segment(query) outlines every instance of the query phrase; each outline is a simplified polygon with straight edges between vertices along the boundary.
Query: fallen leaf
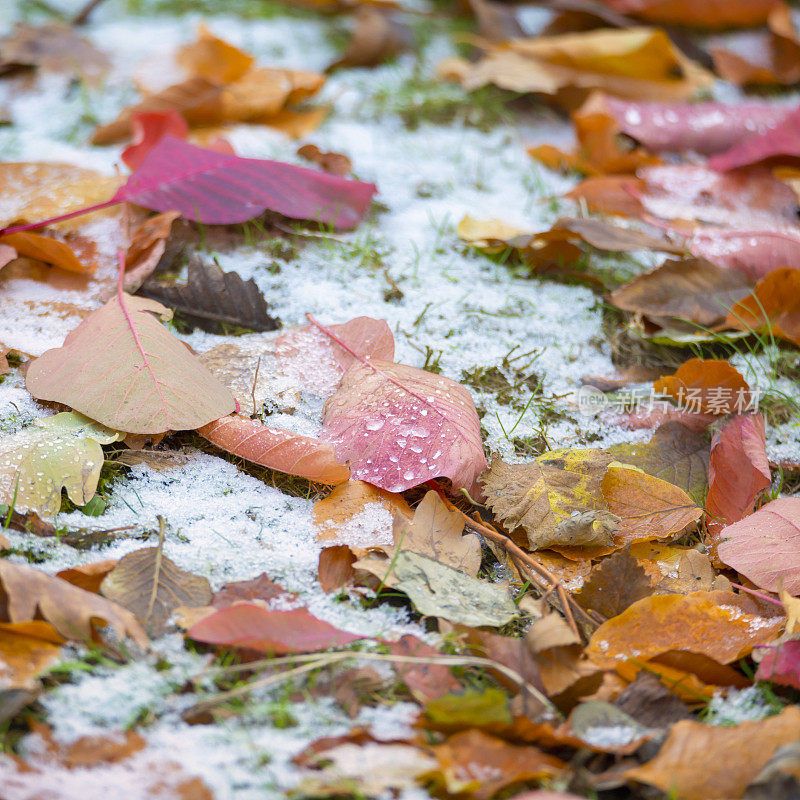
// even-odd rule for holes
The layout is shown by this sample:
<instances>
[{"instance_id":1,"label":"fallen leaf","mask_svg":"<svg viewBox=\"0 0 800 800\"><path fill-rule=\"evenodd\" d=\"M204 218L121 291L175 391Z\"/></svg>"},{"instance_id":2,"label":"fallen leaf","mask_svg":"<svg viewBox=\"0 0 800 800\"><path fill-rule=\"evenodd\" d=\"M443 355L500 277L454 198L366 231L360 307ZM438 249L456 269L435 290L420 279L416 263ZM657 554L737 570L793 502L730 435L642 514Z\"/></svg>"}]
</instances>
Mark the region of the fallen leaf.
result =
<instances>
[{"instance_id":1,"label":"fallen leaf","mask_svg":"<svg viewBox=\"0 0 800 800\"><path fill-rule=\"evenodd\" d=\"M597 611L607 619L617 616L635 602L653 593L653 585L647 573L635 558L626 551L620 551L604 559L593 568L587 580L575 595L575 599L586 609Z\"/></svg>"},{"instance_id":2,"label":"fallen leaf","mask_svg":"<svg viewBox=\"0 0 800 800\"><path fill-rule=\"evenodd\" d=\"M800 640L792 639L759 649L761 657L754 679L758 681L766 681L793 688L800 689Z\"/></svg>"},{"instance_id":3,"label":"fallen leaf","mask_svg":"<svg viewBox=\"0 0 800 800\"><path fill-rule=\"evenodd\" d=\"M36 419L34 425L0 439L0 452L4 457L0 471L0 502L20 512L31 511L43 517L53 517L60 510L62 489L66 489L68 497L78 506L83 506L94 496L104 460L101 445L120 440L123 435L76 413L64 412L55 416Z\"/></svg>"},{"instance_id":4,"label":"fallen leaf","mask_svg":"<svg viewBox=\"0 0 800 800\"><path fill-rule=\"evenodd\" d=\"M593 750L621 755L633 754L645 742L653 738L655 731L643 725L612 703L598 700L588 700L581 703L573 709L566 723L567 730Z\"/></svg>"},{"instance_id":5,"label":"fallen leaf","mask_svg":"<svg viewBox=\"0 0 800 800\"><path fill-rule=\"evenodd\" d=\"M788 707L778 715L755 721L746 721L734 726L712 726L689 720L677 722L656 756L645 764L628 770L623 774L626 779L649 784L688 800L714 800L718 798L742 798L747 788L781 745L796 741L800 735L800 711L795 707ZM747 752L747 758L740 757L743 752Z\"/></svg>"},{"instance_id":6,"label":"fallen leaf","mask_svg":"<svg viewBox=\"0 0 800 800\"><path fill-rule=\"evenodd\" d=\"M711 76L676 49L664 31L651 28L630 28L626 30L605 30L514 40L498 44L488 44L481 58L473 64L461 59L448 59L437 68L440 77L458 81L469 91L491 83L510 91L543 93L569 105L582 101L589 91L599 89L627 98L672 101L688 99L712 82Z\"/></svg>"},{"instance_id":7,"label":"fallen leaf","mask_svg":"<svg viewBox=\"0 0 800 800\"><path fill-rule=\"evenodd\" d=\"M653 675L642 672L632 681L614 701L614 705L647 727L666 729L682 719L688 719L692 716L690 710L676 695L671 692Z\"/></svg>"},{"instance_id":8,"label":"fallen leaf","mask_svg":"<svg viewBox=\"0 0 800 800\"><path fill-rule=\"evenodd\" d=\"M749 516L724 528L722 532L723 540L718 547L718 556L723 563L739 571L759 587L771 591L783 589L792 595L800 594L800 563L797 556L800 533L800 498L786 497L771 501Z\"/></svg>"},{"instance_id":9,"label":"fallen leaf","mask_svg":"<svg viewBox=\"0 0 800 800\"><path fill-rule=\"evenodd\" d=\"M204 25L199 25L197 41L179 48L175 57L177 64L184 69L189 76L204 78L216 83L223 84L237 80L250 70L255 60L252 56L216 36Z\"/></svg>"},{"instance_id":10,"label":"fallen leaf","mask_svg":"<svg viewBox=\"0 0 800 800\"><path fill-rule=\"evenodd\" d=\"M326 73L344 67L372 67L385 62L411 47L413 43L413 35L411 29L380 8L363 5L357 8L354 16L355 24L350 40L342 56L327 67Z\"/></svg>"},{"instance_id":11,"label":"fallen leaf","mask_svg":"<svg viewBox=\"0 0 800 800\"><path fill-rule=\"evenodd\" d=\"M654 391L674 398L680 408L691 411L721 415L735 411L740 412L750 409L751 401L750 388L740 373L726 360L694 358L685 362L673 375L663 376L653 383Z\"/></svg>"},{"instance_id":12,"label":"fallen leaf","mask_svg":"<svg viewBox=\"0 0 800 800\"><path fill-rule=\"evenodd\" d=\"M426 702L461 688L448 666L434 661L442 653L411 634L406 634L392 644L390 650L393 655L432 659L428 663L392 662L397 676L409 689L417 702Z\"/></svg>"},{"instance_id":13,"label":"fallen leaf","mask_svg":"<svg viewBox=\"0 0 800 800\"><path fill-rule=\"evenodd\" d=\"M44 71L73 73L96 86L110 69L110 61L108 56L87 39L78 35L74 28L63 24L53 23L37 26L17 23L12 33L0 40L0 76L16 67L36 67Z\"/></svg>"},{"instance_id":14,"label":"fallen leaf","mask_svg":"<svg viewBox=\"0 0 800 800\"><path fill-rule=\"evenodd\" d=\"M105 577L118 563L118 559L109 559L62 570L56 573L56 577L66 581L77 587L95 594L100 594L100 585Z\"/></svg>"},{"instance_id":15,"label":"fallen leaf","mask_svg":"<svg viewBox=\"0 0 800 800\"><path fill-rule=\"evenodd\" d=\"M462 536L464 525L464 518L458 511L450 511L435 491L429 491L415 509L413 519L410 520L401 513L395 511L394 524L394 540L397 548L423 555L473 577L477 576L481 561L481 545L479 535L472 533Z\"/></svg>"},{"instance_id":16,"label":"fallen leaf","mask_svg":"<svg viewBox=\"0 0 800 800\"><path fill-rule=\"evenodd\" d=\"M273 582L264 572L256 577L248 580L227 583L219 590L215 592L211 600L211 605L217 609L225 608L237 602L254 600L255 599L269 601L280 597L285 598L290 598L294 597L293 593L288 592L281 586Z\"/></svg>"},{"instance_id":17,"label":"fallen leaf","mask_svg":"<svg viewBox=\"0 0 800 800\"><path fill-rule=\"evenodd\" d=\"M163 553L159 546L141 549L125 555L103 580L99 589L102 595L134 613L152 637L161 636L166 630L169 617L178 606L192 608L209 604L212 594L209 582L205 577L194 575L181 569Z\"/></svg>"},{"instance_id":18,"label":"fallen leaf","mask_svg":"<svg viewBox=\"0 0 800 800\"><path fill-rule=\"evenodd\" d=\"M7 600L0 614L3 621L14 623L30 622L38 618L49 622L59 634L70 640L90 640L96 638L96 626L109 625L120 638L128 636L141 647L147 647L147 637L132 613L108 600L82 590L63 580L25 565L13 563L0 559L0 581Z\"/></svg>"},{"instance_id":19,"label":"fallen leaf","mask_svg":"<svg viewBox=\"0 0 800 800\"><path fill-rule=\"evenodd\" d=\"M133 433L162 433L169 430L196 429L234 410L233 397L186 347L163 327L149 311L169 319L171 312L159 303L121 293L90 315L66 338L62 347L48 351L31 365L26 375L26 387L36 398L60 402L82 412L117 430ZM82 380L77 384L73 379L75 374L81 374ZM98 343L105 344L98 352Z\"/></svg>"},{"instance_id":20,"label":"fallen leaf","mask_svg":"<svg viewBox=\"0 0 800 800\"><path fill-rule=\"evenodd\" d=\"M800 269L785 267L770 272L757 283L751 294L737 302L730 310L724 323L724 327L755 332L766 332L800 346Z\"/></svg>"},{"instance_id":21,"label":"fallen leaf","mask_svg":"<svg viewBox=\"0 0 800 800\"><path fill-rule=\"evenodd\" d=\"M350 469L335 458L333 444L310 437L299 435L283 429L267 427L257 420L253 420L237 415L219 419L197 429L198 433L216 446L230 453L262 466L309 480L333 485L347 481L350 476Z\"/></svg>"},{"instance_id":22,"label":"fallen leaf","mask_svg":"<svg viewBox=\"0 0 800 800\"><path fill-rule=\"evenodd\" d=\"M477 22L479 36L486 40L498 42L525 36L525 32L513 8L501 3L488 0L469 0L469 6Z\"/></svg>"},{"instance_id":23,"label":"fallen leaf","mask_svg":"<svg viewBox=\"0 0 800 800\"><path fill-rule=\"evenodd\" d=\"M355 572L352 565L358 560L347 545L335 545L322 548L320 552L318 563L318 579L323 591L327 593L335 591L341 591L347 586L352 585L355 579Z\"/></svg>"},{"instance_id":24,"label":"fallen leaf","mask_svg":"<svg viewBox=\"0 0 800 800\"><path fill-rule=\"evenodd\" d=\"M62 644L66 641L48 622L38 621L7 623L0 623L0 691L20 690L36 691L39 687L38 676L59 658Z\"/></svg>"},{"instance_id":25,"label":"fallen leaf","mask_svg":"<svg viewBox=\"0 0 800 800\"><path fill-rule=\"evenodd\" d=\"M772 9L780 4L782 0L736 0L732 2L725 0L706 0L703 4L694 3L690 0L604 0L605 5L622 14L630 14L650 22L668 25L682 25L707 29L723 29L731 27L747 28L763 24Z\"/></svg>"},{"instance_id":26,"label":"fallen leaf","mask_svg":"<svg viewBox=\"0 0 800 800\"><path fill-rule=\"evenodd\" d=\"M237 272L225 272L216 264L196 257L188 261L188 283L181 285L152 281L143 284L138 294L157 301L179 313L192 325L211 333L225 333L225 326L230 325L260 332L276 330L280 327L280 321L269 315L266 301L253 278L244 281Z\"/></svg>"},{"instance_id":27,"label":"fallen leaf","mask_svg":"<svg viewBox=\"0 0 800 800\"><path fill-rule=\"evenodd\" d=\"M664 328L678 320L686 320L709 328L725 318L731 308L749 293L752 286L751 280L739 271L718 266L704 259L685 259L681 260L668 260L653 271L638 276L628 283L612 292L609 299L613 305L626 311L643 314Z\"/></svg>"},{"instance_id":28,"label":"fallen leaf","mask_svg":"<svg viewBox=\"0 0 800 800\"><path fill-rule=\"evenodd\" d=\"M297 155L306 160L317 165L324 171L334 175L343 176L349 174L352 170L352 162L346 155L335 152L323 152L316 145L310 144L306 144L297 149Z\"/></svg>"},{"instance_id":29,"label":"fallen leaf","mask_svg":"<svg viewBox=\"0 0 800 800\"><path fill-rule=\"evenodd\" d=\"M95 263L82 264L68 245L61 241L44 235L35 234L28 232L0 235L0 244L12 247L18 255L41 261L71 272L84 273L92 273L96 267Z\"/></svg>"},{"instance_id":30,"label":"fallen leaf","mask_svg":"<svg viewBox=\"0 0 800 800\"><path fill-rule=\"evenodd\" d=\"M460 794L467 793L478 800L486 800L505 787L519 782L558 778L566 769L566 764L556 757L547 754L533 746L517 746L473 728L451 736L442 744L431 747L438 762L437 770L428 775L441 781L449 794Z\"/></svg>"},{"instance_id":31,"label":"fallen leaf","mask_svg":"<svg viewBox=\"0 0 800 800\"><path fill-rule=\"evenodd\" d=\"M277 655L312 652L348 645L362 637L340 630L310 614L306 609L280 610L270 610L252 603L240 602L217 611L193 625L187 632L188 637L204 643L228 647L236 646Z\"/></svg>"},{"instance_id":32,"label":"fallen leaf","mask_svg":"<svg viewBox=\"0 0 800 800\"><path fill-rule=\"evenodd\" d=\"M123 150L121 157L124 163L132 170L136 170L141 164L145 157L164 136L168 135L181 139L185 139L189 131L188 125L182 116L173 108L163 111L140 112L134 115L131 121L131 143Z\"/></svg>"},{"instance_id":33,"label":"fallen leaf","mask_svg":"<svg viewBox=\"0 0 800 800\"><path fill-rule=\"evenodd\" d=\"M738 414L726 421L723 427L714 434L710 454L709 489L705 504L708 528L714 540L718 540L723 527L739 521L751 514L759 497L771 485L771 474L765 446L765 421L760 413L750 414Z\"/></svg>"},{"instance_id":34,"label":"fallen leaf","mask_svg":"<svg viewBox=\"0 0 800 800\"><path fill-rule=\"evenodd\" d=\"M549 452L526 464L508 465L496 456L487 472L482 477L483 489L487 504L493 511L496 517L511 530L521 527L525 530L531 550L545 549L555 544L567 546L594 545L609 545L613 541L609 535L591 525L579 541L569 534L563 536L560 529L573 512L598 511L605 510L600 487L603 477L612 458L597 450L564 449Z\"/></svg>"},{"instance_id":35,"label":"fallen leaf","mask_svg":"<svg viewBox=\"0 0 800 800\"><path fill-rule=\"evenodd\" d=\"M783 617L764 617L748 602L732 592L712 591L700 591L685 595L654 595L637 601L622 613L601 625L591 637L586 653L593 663L604 669L613 669L622 661L630 659L644 660L673 650L685 651L706 656L722 664L727 664L748 654L754 646L767 642L776 636L783 622Z\"/></svg>"},{"instance_id":36,"label":"fallen leaf","mask_svg":"<svg viewBox=\"0 0 800 800\"><path fill-rule=\"evenodd\" d=\"M636 185L636 179L626 175L620 176L600 176L588 178L580 183L573 189L565 194L564 197L582 205L590 211L599 213L632 217L640 217L643 211L640 201L631 192L631 188Z\"/></svg>"},{"instance_id":37,"label":"fallen leaf","mask_svg":"<svg viewBox=\"0 0 800 800\"><path fill-rule=\"evenodd\" d=\"M366 481L391 492L400 492L438 477L449 477L454 488L472 489L485 466L478 416L468 390L450 379L409 366L372 359L351 366L343 376L337 392L326 402L320 439L332 443L337 461L349 463L353 479Z\"/></svg>"}]
</instances>

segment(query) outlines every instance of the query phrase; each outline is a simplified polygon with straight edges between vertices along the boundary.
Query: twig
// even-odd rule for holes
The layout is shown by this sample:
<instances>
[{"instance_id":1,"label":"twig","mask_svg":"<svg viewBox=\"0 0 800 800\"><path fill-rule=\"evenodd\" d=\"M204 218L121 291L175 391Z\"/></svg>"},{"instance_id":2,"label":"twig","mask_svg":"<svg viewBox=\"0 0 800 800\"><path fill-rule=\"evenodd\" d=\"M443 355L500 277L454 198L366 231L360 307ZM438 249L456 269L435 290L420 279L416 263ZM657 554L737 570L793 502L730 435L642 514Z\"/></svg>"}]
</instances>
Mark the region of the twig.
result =
<instances>
[{"instance_id":1,"label":"twig","mask_svg":"<svg viewBox=\"0 0 800 800\"><path fill-rule=\"evenodd\" d=\"M104 0L89 0L83 8L75 15L71 21L72 26L81 26L87 23L89 17L96 7L98 7Z\"/></svg>"}]
</instances>

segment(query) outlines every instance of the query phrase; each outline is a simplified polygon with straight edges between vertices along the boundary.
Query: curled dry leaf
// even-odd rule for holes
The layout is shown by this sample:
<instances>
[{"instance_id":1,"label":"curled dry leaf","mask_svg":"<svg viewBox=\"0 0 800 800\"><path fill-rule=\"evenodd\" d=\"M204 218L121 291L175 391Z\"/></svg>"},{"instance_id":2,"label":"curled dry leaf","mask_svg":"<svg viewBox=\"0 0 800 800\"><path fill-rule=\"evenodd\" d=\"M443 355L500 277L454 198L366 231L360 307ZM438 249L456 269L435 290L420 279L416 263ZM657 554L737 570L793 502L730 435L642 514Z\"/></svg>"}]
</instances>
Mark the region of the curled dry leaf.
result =
<instances>
[{"instance_id":1,"label":"curled dry leaf","mask_svg":"<svg viewBox=\"0 0 800 800\"><path fill-rule=\"evenodd\" d=\"M717 550L720 560L725 564L739 571L759 587L771 591L778 591L782 588L791 595L800 594L800 558L798 558L800 538L800 498L788 497L771 501L753 514L725 528L722 533L723 539Z\"/></svg>"},{"instance_id":2,"label":"curled dry leaf","mask_svg":"<svg viewBox=\"0 0 800 800\"><path fill-rule=\"evenodd\" d=\"M311 615L306 609L280 610L270 610L261 605L243 602L219 610L191 626L186 635L197 641L220 646L235 646L280 655L288 653L307 653L350 644L361 637L342 631Z\"/></svg>"},{"instance_id":3,"label":"curled dry leaf","mask_svg":"<svg viewBox=\"0 0 800 800\"><path fill-rule=\"evenodd\" d=\"M625 30L603 30L528 39L515 39L505 43L488 45L482 57L475 64L459 59L449 59L439 66L439 75L450 80L457 80L470 91L490 83L511 91L549 94L569 105L584 99L589 91L599 89L627 98L672 101L689 99L702 88L709 87L713 80L710 74L689 60L674 46L665 32L654 28L632 28Z\"/></svg>"},{"instance_id":4,"label":"curled dry leaf","mask_svg":"<svg viewBox=\"0 0 800 800\"><path fill-rule=\"evenodd\" d=\"M211 586L205 577L194 575L179 568L173 561L163 554L161 547L152 547L138 550L124 556L102 581L99 591L102 595L133 612L151 636L160 636L165 632L170 615L180 606L190 608L208 605L212 597Z\"/></svg>"},{"instance_id":5,"label":"curled dry leaf","mask_svg":"<svg viewBox=\"0 0 800 800\"><path fill-rule=\"evenodd\" d=\"M120 638L128 636L142 647L147 647L147 637L134 616L129 611L106 599L76 587L66 581L27 566L0 560L0 583L7 599L2 611L3 620L13 623L28 622L40 617L51 624L59 634L70 640L88 640L96 638L96 627L106 625L111 627Z\"/></svg>"},{"instance_id":6,"label":"curled dry leaf","mask_svg":"<svg viewBox=\"0 0 800 800\"><path fill-rule=\"evenodd\" d=\"M133 433L162 433L169 430L196 429L234 410L234 399L228 391L185 346L162 326L151 312L169 318L172 313L158 302L121 293L86 318L65 340L61 348L48 351L31 365L26 376L26 386L34 397L63 403L117 430ZM73 381L76 374L83 376L80 382Z\"/></svg>"},{"instance_id":7,"label":"curled dry leaf","mask_svg":"<svg viewBox=\"0 0 800 800\"><path fill-rule=\"evenodd\" d=\"M563 449L549 452L526 464L508 465L496 456L487 472L482 476L483 490L487 503L499 520L512 530L521 527L526 531L530 550L544 549L556 545L609 545L613 541L608 533L590 524L581 537L576 539L573 531L563 531L563 525L570 519L572 512L601 511L606 509L601 492L601 482L608 466L613 459L599 450Z\"/></svg>"},{"instance_id":8,"label":"curled dry leaf","mask_svg":"<svg viewBox=\"0 0 800 800\"><path fill-rule=\"evenodd\" d=\"M784 267L772 271L757 283L751 294L741 300L731 308L725 321L725 327L750 331L766 332L800 346L800 269Z\"/></svg>"},{"instance_id":9,"label":"curled dry leaf","mask_svg":"<svg viewBox=\"0 0 800 800\"><path fill-rule=\"evenodd\" d=\"M717 798L742 798L748 786L757 776L779 747L796 741L800 735L800 711L794 706L785 709L778 715L755 721L746 721L734 726L713 726L689 720L680 721L673 726L666 741L655 757L643 765L629 769L622 775L629 780L650 784L687 800L713 800Z\"/></svg>"},{"instance_id":10,"label":"curled dry leaf","mask_svg":"<svg viewBox=\"0 0 800 800\"><path fill-rule=\"evenodd\" d=\"M704 259L685 259L681 260L668 260L651 272L640 275L611 294L610 301L617 307L626 311L643 314L658 323L664 325L677 320L687 320L709 328L725 318L732 307L750 292L752 281L745 275L737 270L718 266Z\"/></svg>"},{"instance_id":11,"label":"curled dry leaf","mask_svg":"<svg viewBox=\"0 0 800 800\"><path fill-rule=\"evenodd\" d=\"M237 415L219 419L199 428L198 433L217 447L259 465L317 482L334 485L349 480L350 469L335 458L333 445L329 443L281 429L268 427L259 422Z\"/></svg>"},{"instance_id":12,"label":"curled dry leaf","mask_svg":"<svg viewBox=\"0 0 800 800\"><path fill-rule=\"evenodd\" d=\"M783 616L766 617L747 599L732 592L718 591L700 591L685 595L654 595L637 601L622 613L601 625L592 636L586 652L593 663L604 669L613 669L622 661L633 658L644 660L675 650L701 654L722 664L727 664L750 653L754 646L774 639L783 624Z\"/></svg>"},{"instance_id":13,"label":"curled dry leaf","mask_svg":"<svg viewBox=\"0 0 800 800\"><path fill-rule=\"evenodd\" d=\"M78 506L83 506L94 496L104 459L101 445L120 440L123 435L76 413L64 413L36 420L34 425L0 439L0 503L14 508L16 512L29 511L44 517L52 518L60 510L62 489L66 489L68 497Z\"/></svg>"},{"instance_id":14,"label":"curled dry leaf","mask_svg":"<svg viewBox=\"0 0 800 800\"><path fill-rule=\"evenodd\" d=\"M676 400L680 407L690 411L722 415L735 411L744 411L750 407L751 399L750 387L739 372L726 360L693 358L683 364L673 375L663 376L653 383L654 392L668 395Z\"/></svg>"},{"instance_id":15,"label":"curled dry leaf","mask_svg":"<svg viewBox=\"0 0 800 800\"><path fill-rule=\"evenodd\" d=\"M413 35L410 28L393 17L384 10L366 5L357 7L355 15L355 26L348 44L342 56L327 67L327 72L343 67L372 67L391 59L409 48L413 42Z\"/></svg>"},{"instance_id":16,"label":"curled dry leaf","mask_svg":"<svg viewBox=\"0 0 800 800\"><path fill-rule=\"evenodd\" d=\"M320 552L318 564L318 579L323 591L327 593L334 591L341 591L344 587L353 584L355 577L355 572L352 565L358 560L347 545L336 545L323 548Z\"/></svg>"},{"instance_id":17,"label":"curled dry leaf","mask_svg":"<svg viewBox=\"0 0 800 800\"><path fill-rule=\"evenodd\" d=\"M352 478L365 481L392 492L400 492L437 477L448 477L455 488L473 489L478 476L485 467L479 420L471 396L466 388L447 378L404 365L371 359L350 367L343 377L337 391L326 403L320 438L333 444L337 461L350 464Z\"/></svg>"},{"instance_id":18,"label":"curled dry leaf","mask_svg":"<svg viewBox=\"0 0 800 800\"><path fill-rule=\"evenodd\" d=\"M211 333L223 333L227 324L260 332L276 330L280 327L280 321L269 315L266 301L253 278L244 281L237 272L225 272L216 264L196 257L189 260L187 283L182 285L149 280L140 289L139 294L157 301L180 313L191 324Z\"/></svg>"},{"instance_id":19,"label":"curled dry leaf","mask_svg":"<svg viewBox=\"0 0 800 800\"><path fill-rule=\"evenodd\" d=\"M705 505L708 529L714 540L718 540L724 526L738 521L751 514L756 503L762 492L770 486L771 476L765 441L765 420L760 413L750 414L738 414L726 421L723 427L714 434L710 454L709 487Z\"/></svg>"}]
</instances>

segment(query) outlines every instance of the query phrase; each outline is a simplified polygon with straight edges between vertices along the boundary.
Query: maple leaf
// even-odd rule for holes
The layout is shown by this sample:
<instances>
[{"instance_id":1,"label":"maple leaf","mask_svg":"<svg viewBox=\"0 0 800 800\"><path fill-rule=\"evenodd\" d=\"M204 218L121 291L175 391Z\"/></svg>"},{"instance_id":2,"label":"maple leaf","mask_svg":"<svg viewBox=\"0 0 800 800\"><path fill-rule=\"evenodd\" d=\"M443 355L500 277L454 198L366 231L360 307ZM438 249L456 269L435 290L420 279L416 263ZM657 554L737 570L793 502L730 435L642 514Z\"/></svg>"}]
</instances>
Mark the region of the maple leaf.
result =
<instances>
[{"instance_id":1,"label":"maple leaf","mask_svg":"<svg viewBox=\"0 0 800 800\"><path fill-rule=\"evenodd\" d=\"M0 502L18 511L30 511L44 517L52 517L60 511L62 488L76 505L83 506L94 496L104 459L101 446L125 438L122 434L75 413L64 412L54 416L35 420L35 424L0 440Z\"/></svg>"}]
</instances>

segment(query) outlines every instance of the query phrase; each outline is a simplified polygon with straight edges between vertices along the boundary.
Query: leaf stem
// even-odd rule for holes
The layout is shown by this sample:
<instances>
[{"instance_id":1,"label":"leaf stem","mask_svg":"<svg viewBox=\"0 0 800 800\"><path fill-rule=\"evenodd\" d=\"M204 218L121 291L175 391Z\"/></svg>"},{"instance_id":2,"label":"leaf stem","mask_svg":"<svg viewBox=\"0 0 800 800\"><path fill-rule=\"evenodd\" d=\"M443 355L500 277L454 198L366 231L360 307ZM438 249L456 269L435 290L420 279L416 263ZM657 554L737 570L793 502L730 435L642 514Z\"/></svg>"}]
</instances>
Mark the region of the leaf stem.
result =
<instances>
[{"instance_id":1,"label":"leaf stem","mask_svg":"<svg viewBox=\"0 0 800 800\"><path fill-rule=\"evenodd\" d=\"M109 200L99 204L83 208L38 222L14 226L0 230L0 235L26 231L35 229L55 224L59 222L106 208L117 204L121 201L115 196Z\"/></svg>"}]
</instances>

